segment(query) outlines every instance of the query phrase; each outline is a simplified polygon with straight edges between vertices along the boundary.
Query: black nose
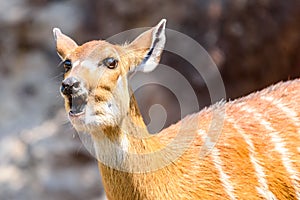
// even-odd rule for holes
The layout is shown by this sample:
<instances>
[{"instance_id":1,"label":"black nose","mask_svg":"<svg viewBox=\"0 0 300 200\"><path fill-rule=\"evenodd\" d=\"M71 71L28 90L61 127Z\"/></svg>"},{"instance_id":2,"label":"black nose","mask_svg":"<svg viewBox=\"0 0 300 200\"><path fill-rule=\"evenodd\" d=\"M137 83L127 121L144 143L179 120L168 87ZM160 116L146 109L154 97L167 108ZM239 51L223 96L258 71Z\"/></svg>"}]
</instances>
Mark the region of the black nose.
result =
<instances>
[{"instance_id":1,"label":"black nose","mask_svg":"<svg viewBox=\"0 0 300 200\"><path fill-rule=\"evenodd\" d=\"M64 80L63 81L61 87L61 92L65 95L67 95L76 94L80 88L80 82L74 77L70 77Z\"/></svg>"}]
</instances>

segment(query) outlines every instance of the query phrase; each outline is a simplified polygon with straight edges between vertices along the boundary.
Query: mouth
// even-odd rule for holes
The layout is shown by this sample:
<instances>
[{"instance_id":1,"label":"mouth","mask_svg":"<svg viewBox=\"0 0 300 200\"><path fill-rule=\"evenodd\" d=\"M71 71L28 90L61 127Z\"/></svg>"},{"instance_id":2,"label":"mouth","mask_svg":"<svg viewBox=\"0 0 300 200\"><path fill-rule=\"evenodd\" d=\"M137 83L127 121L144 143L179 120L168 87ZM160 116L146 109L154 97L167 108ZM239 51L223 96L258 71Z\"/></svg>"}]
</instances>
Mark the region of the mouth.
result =
<instances>
[{"instance_id":1,"label":"mouth","mask_svg":"<svg viewBox=\"0 0 300 200\"><path fill-rule=\"evenodd\" d=\"M79 95L71 95L67 96L70 109L69 114L69 116L74 117L76 117L84 114L85 113L85 109L87 104L87 96L86 94L83 94Z\"/></svg>"}]
</instances>

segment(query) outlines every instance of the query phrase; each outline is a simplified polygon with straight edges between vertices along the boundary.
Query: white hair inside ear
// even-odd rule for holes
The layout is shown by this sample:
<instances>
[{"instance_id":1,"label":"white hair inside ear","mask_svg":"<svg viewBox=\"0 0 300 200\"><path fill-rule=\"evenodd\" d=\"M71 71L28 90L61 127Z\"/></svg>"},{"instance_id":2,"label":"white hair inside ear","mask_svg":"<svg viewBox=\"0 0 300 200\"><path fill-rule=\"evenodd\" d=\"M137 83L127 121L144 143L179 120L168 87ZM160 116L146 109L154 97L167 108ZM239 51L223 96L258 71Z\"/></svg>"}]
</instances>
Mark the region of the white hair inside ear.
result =
<instances>
[{"instance_id":1,"label":"white hair inside ear","mask_svg":"<svg viewBox=\"0 0 300 200\"><path fill-rule=\"evenodd\" d=\"M166 19L162 19L151 31L151 43L148 51L140 65L136 66L134 70L134 71L149 72L153 71L159 63L161 54L162 54L165 45L166 39L165 33ZM142 35L137 38L142 38L143 34ZM147 32L144 34L148 34Z\"/></svg>"}]
</instances>

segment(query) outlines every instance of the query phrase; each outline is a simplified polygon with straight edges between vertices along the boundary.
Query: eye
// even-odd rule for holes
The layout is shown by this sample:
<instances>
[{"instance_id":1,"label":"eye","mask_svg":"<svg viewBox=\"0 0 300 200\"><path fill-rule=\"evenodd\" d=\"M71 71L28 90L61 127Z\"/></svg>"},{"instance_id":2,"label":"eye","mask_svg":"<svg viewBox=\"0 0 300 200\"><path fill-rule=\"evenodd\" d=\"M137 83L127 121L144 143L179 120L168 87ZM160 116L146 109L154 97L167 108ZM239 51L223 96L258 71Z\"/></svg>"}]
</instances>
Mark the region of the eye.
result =
<instances>
[{"instance_id":1,"label":"eye","mask_svg":"<svg viewBox=\"0 0 300 200\"><path fill-rule=\"evenodd\" d=\"M67 72L72 68L72 64L71 60L67 59L62 63L64 64L65 74Z\"/></svg>"},{"instance_id":2,"label":"eye","mask_svg":"<svg viewBox=\"0 0 300 200\"><path fill-rule=\"evenodd\" d=\"M112 57L107 57L109 58L106 58L102 61L104 65L110 69L112 69L116 68L118 64L118 60L116 60L116 59Z\"/></svg>"}]
</instances>

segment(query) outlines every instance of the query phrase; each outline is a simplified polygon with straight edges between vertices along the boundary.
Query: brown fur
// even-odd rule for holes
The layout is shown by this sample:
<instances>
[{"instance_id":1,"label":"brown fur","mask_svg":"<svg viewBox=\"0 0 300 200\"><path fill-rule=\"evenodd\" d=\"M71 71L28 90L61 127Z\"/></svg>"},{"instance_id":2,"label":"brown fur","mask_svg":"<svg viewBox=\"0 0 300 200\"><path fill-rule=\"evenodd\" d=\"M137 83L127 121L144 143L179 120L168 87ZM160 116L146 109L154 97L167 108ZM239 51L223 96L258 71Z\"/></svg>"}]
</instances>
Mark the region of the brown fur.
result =
<instances>
[{"instance_id":1,"label":"brown fur","mask_svg":"<svg viewBox=\"0 0 300 200\"><path fill-rule=\"evenodd\" d=\"M127 87L126 73L141 61L147 51L153 31L152 29L130 44L125 46L112 45L103 41L94 41L75 48L71 51L68 44L63 50L64 42L58 46L58 51L65 60L66 56L73 61L92 60L99 61L108 56L121 56L119 67L115 70L101 69L101 76L85 67L80 65L65 76L65 78L73 76L80 78L89 92L89 103L95 105L97 115L106 112L98 104L107 101L112 98L124 103L122 106L129 107L123 118L118 121L119 126L99 124L88 128L96 143L103 139L102 132L110 141L118 143L126 135L129 141L128 152L142 154L159 151L155 159L138 160L126 154L122 163L129 171L118 170L99 162L99 168L101 172L107 199L202 199L266 199L271 192L277 199L296 199L300 192L300 173L300 127L297 120L300 120L300 79L283 83L279 83L266 89L235 101L210 107L185 118L154 136L149 134L146 128L134 97L116 96L118 78L123 76L122 80ZM210 128L213 118L213 113L226 113L220 137ZM205 140L206 136L217 143L213 150L205 149ZM139 169L149 165L157 165L157 170L135 173L135 169ZM259 170L254 163L254 158L261 167L265 175L259 174ZM295 174L290 174L287 162L293 167ZM267 101L264 97L272 98L282 103ZM166 150L165 146L176 141L172 148ZM293 111L295 115L284 110L280 105ZM263 180L268 188L262 192L258 191L264 189ZM68 101L66 97L66 109L69 113ZM114 155L108 152L108 156L115 160ZM277 141L275 136L279 137L282 141ZM130 90L126 87L126 91L130 95ZM225 175L220 172L221 167ZM76 123L72 122L77 130ZM138 45L143 46L137 50ZM186 145L189 148L183 149ZM252 141L252 146L248 144ZM68 54L64 52L73 52Z\"/></svg>"},{"instance_id":2,"label":"brown fur","mask_svg":"<svg viewBox=\"0 0 300 200\"><path fill-rule=\"evenodd\" d=\"M188 150L177 160L172 164L164 168L154 172L138 174L121 172L99 164L105 185L106 192L111 199L229 199L220 181L220 178L212 162L210 154L203 158L199 158L199 152L203 143L202 139L198 136L193 142ZM272 96L276 98L280 96L281 101L297 112L299 120L300 112L300 96L298 91L300 91L300 80L295 80L284 83L280 83L264 90L263 91L224 105L226 109L226 116L234 119L237 123L251 138L259 155L258 158L266 171L266 177L271 192L279 199L296 199L295 191L300 189L300 188L294 188L283 166L281 159L270 142L269 133L254 117L240 110L239 102L242 102L247 104L254 105L258 112L264 112L267 120L271 119L272 125L280 134L288 144L287 148L292 153L290 157L299 174L300 166L300 154L296 147L300 147L300 136L299 131L300 127L295 127L290 119L274 106L268 104L264 101L260 99L260 96ZM234 187L234 193L237 199L264 199L257 192L258 181L255 175L255 170L250 162L248 146L238 132L225 118L225 122L221 136L216 147L220 152L220 156L224 165L224 171L230 175L230 179ZM209 108L199 113L187 117L180 122L164 130L157 135L157 139L164 144L169 142L173 137L181 123L188 121L189 127L185 127L187 132L195 132L194 126L207 130L210 123L210 116L213 109ZM291 97L295 100L290 101Z\"/></svg>"}]
</instances>

